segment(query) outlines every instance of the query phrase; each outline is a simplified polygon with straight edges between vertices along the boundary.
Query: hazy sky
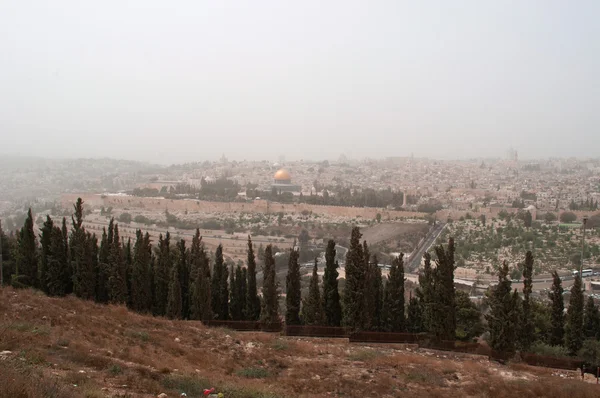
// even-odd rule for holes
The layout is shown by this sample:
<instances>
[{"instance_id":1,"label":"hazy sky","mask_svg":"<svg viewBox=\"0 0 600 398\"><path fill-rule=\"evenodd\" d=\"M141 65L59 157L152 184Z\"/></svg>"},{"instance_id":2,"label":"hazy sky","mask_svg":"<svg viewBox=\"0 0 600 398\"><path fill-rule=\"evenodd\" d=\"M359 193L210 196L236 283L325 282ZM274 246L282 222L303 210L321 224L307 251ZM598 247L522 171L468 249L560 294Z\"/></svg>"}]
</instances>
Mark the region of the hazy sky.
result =
<instances>
[{"instance_id":1,"label":"hazy sky","mask_svg":"<svg viewBox=\"0 0 600 398\"><path fill-rule=\"evenodd\" d=\"M72 157L107 156L164 163L216 159L224 153L230 159L276 159L283 154L288 159L336 159L342 152L350 157L417 156L448 158L503 155L511 144L522 157L600 155L600 1L503 0L441 1L307 1L162 1L0 0L0 153Z\"/></svg>"}]
</instances>

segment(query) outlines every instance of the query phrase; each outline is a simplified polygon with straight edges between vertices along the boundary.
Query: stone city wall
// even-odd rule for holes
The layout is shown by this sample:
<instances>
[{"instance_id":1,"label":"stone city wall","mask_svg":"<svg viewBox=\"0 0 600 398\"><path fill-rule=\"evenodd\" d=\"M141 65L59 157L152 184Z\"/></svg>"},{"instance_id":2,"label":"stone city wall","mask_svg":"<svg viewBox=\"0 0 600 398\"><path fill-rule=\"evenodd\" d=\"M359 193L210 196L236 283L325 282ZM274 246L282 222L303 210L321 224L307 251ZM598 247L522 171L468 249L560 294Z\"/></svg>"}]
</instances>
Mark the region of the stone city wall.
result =
<instances>
[{"instance_id":1,"label":"stone city wall","mask_svg":"<svg viewBox=\"0 0 600 398\"><path fill-rule=\"evenodd\" d=\"M298 204L285 204L256 199L252 202L215 202L183 199L179 200L175 199L152 198L118 195L80 194L63 194L61 198L62 207L71 207L76 201L78 197L82 198L85 204L96 208L103 207L112 207L116 209L137 208L162 212L166 210L175 213L179 212L198 213L275 213L296 214L304 211L311 212L315 214L351 218L375 219L378 213L381 215L382 220L393 220L397 218L425 218L425 213L389 210L381 208L370 208L314 205L302 203Z\"/></svg>"}]
</instances>

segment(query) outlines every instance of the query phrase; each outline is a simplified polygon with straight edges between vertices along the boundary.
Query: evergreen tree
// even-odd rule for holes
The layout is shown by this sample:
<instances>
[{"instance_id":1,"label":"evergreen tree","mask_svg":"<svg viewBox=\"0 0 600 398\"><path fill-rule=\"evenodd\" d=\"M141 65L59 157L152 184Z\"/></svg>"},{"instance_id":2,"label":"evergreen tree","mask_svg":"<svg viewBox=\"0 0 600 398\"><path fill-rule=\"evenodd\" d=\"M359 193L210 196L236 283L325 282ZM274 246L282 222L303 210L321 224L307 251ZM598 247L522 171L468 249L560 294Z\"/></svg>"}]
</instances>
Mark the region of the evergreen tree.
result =
<instances>
[{"instance_id":1,"label":"evergreen tree","mask_svg":"<svg viewBox=\"0 0 600 398\"><path fill-rule=\"evenodd\" d=\"M235 277L235 273L234 266L230 264L229 275L229 308L230 316L232 320L239 320L240 315L239 308L239 301L237 295L237 289Z\"/></svg>"},{"instance_id":2,"label":"evergreen tree","mask_svg":"<svg viewBox=\"0 0 600 398\"><path fill-rule=\"evenodd\" d=\"M589 339L596 339L600 338L600 313L596 305L593 297L589 296L585 306L584 317L584 336Z\"/></svg>"},{"instance_id":3,"label":"evergreen tree","mask_svg":"<svg viewBox=\"0 0 600 398\"><path fill-rule=\"evenodd\" d=\"M456 313L457 325L456 336L458 340L469 341L476 337L480 336L484 330L483 324L481 320L481 314L476 305L472 302L467 293L459 290L456 290Z\"/></svg>"},{"instance_id":4,"label":"evergreen tree","mask_svg":"<svg viewBox=\"0 0 600 398\"><path fill-rule=\"evenodd\" d=\"M508 278L508 263L505 261L498 271L498 284L492 288L488 297L490 310L486 317L490 333L489 342L492 349L503 352L514 352L515 348L516 329L515 318L515 302L511 292L511 282Z\"/></svg>"},{"instance_id":5,"label":"evergreen tree","mask_svg":"<svg viewBox=\"0 0 600 398\"><path fill-rule=\"evenodd\" d=\"M151 271L152 254L149 234L143 235L139 228L136 232L136 240L133 249L133 264L131 274L131 290L130 297L132 309L138 312L143 313L149 312L152 307L152 290Z\"/></svg>"},{"instance_id":6,"label":"evergreen tree","mask_svg":"<svg viewBox=\"0 0 600 398\"><path fill-rule=\"evenodd\" d=\"M302 307L302 317L305 324L310 325L322 325L325 319L323 309L323 305L320 294L318 272L318 262L316 258L315 259L312 276L310 280L309 291L308 297L303 300Z\"/></svg>"},{"instance_id":7,"label":"evergreen tree","mask_svg":"<svg viewBox=\"0 0 600 398\"><path fill-rule=\"evenodd\" d=\"M111 303L118 304L123 304L127 303L128 297L126 278L126 266L120 239L119 235L118 224L115 224L114 228L112 245L110 250L109 259L110 273L108 283L109 281L109 298Z\"/></svg>"},{"instance_id":8,"label":"evergreen tree","mask_svg":"<svg viewBox=\"0 0 600 398\"><path fill-rule=\"evenodd\" d=\"M246 306L246 315L248 320L254 321L260 319L261 303L257 292L256 271L256 261L254 253L252 241L250 236L248 236L247 266L248 284Z\"/></svg>"},{"instance_id":9,"label":"evergreen tree","mask_svg":"<svg viewBox=\"0 0 600 398\"><path fill-rule=\"evenodd\" d=\"M454 340L456 327L455 302L454 273L455 266L454 255L455 250L453 238L450 238L446 249L441 245L435 248L435 252L437 257L435 270L433 272L433 301L434 305L431 307L432 315L430 322L431 331L439 340Z\"/></svg>"},{"instance_id":10,"label":"evergreen tree","mask_svg":"<svg viewBox=\"0 0 600 398\"><path fill-rule=\"evenodd\" d=\"M190 318L198 320L207 320L212 319L211 302L210 275L209 260L204 249L200 233L198 228L192 240L192 245L190 253L190 276L191 280L190 285Z\"/></svg>"},{"instance_id":11,"label":"evergreen tree","mask_svg":"<svg viewBox=\"0 0 600 398\"><path fill-rule=\"evenodd\" d=\"M123 253L125 265L126 273L126 281L127 291L131 292L132 279L133 265L133 251L131 243L131 238L128 238L126 244L123 238ZM131 296L129 293L128 298L127 306L131 308L132 307Z\"/></svg>"},{"instance_id":12,"label":"evergreen tree","mask_svg":"<svg viewBox=\"0 0 600 398\"><path fill-rule=\"evenodd\" d=\"M575 278L571 291L569 306L567 310L567 314L565 326L565 346L573 356L580 350L583 344L584 336L583 326L584 316L584 300L581 277L578 274Z\"/></svg>"},{"instance_id":13,"label":"evergreen tree","mask_svg":"<svg viewBox=\"0 0 600 398\"><path fill-rule=\"evenodd\" d=\"M535 339L535 329L533 323L533 317L531 311L530 297L532 290L532 279L534 258L531 251L527 251L525 261L523 272L523 285L522 317L519 323L519 345L522 350L527 351L533 343Z\"/></svg>"},{"instance_id":14,"label":"evergreen tree","mask_svg":"<svg viewBox=\"0 0 600 398\"><path fill-rule=\"evenodd\" d=\"M14 287L39 287L38 278L37 240L33 228L34 225L31 207L26 218L23 226L19 232L17 239L17 243L16 268L15 274L12 279L12 283Z\"/></svg>"},{"instance_id":15,"label":"evergreen tree","mask_svg":"<svg viewBox=\"0 0 600 398\"><path fill-rule=\"evenodd\" d=\"M286 310L285 319L286 325L298 325L301 323L300 318L301 292L301 283L300 268L298 260L299 260L299 252L294 246L290 250L288 265L288 272L286 278Z\"/></svg>"},{"instance_id":16,"label":"evergreen tree","mask_svg":"<svg viewBox=\"0 0 600 398\"><path fill-rule=\"evenodd\" d=\"M181 317L188 320L190 311L189 298L190 271L188 258L189 256L189 251L186 250L185 240L181 239L177 245L178 250L177 265L178 269L178 273L180 280L181 300L182 308Z\"/></svg>"},{"instance_id":17,"label":"evergreen tree","mask_svg":"<svg viewBox=\"0 0 600 398\"><path fill-rule=\"evenodd\" d=\"M344 303L343 311L344 319L344 324L352 330L364 330L365 322L365 298L365 285L367 270L365 266L363 247L360 242L362 235L358 227L353 227L351 232L350 247L346 255L346 264L345 268L346 274L346 281L343 299Z\"/></svg>"},{"instance_id":18,"label":"evergreen tree","mask_svg":"<svg viewBox=\"0 0 600 398\"><path fill-rule=\"evenodd\" d=\"M171 269L166 309L166 316L171 319L181 319L182 315L182 296L179 271L179 266L172 266Z\"/></svg>"},{"instance_id":19,"label":"evergreen tree","mask_svg":"<svg viewBox=\"0 0 600 398\"><path fill-rule=\"evenodd\" d=\"M94 300L96 295L97 282L98 256L99 252L98 245L98 240L95 234L92 234L86 231L85 240L85 245L83 267L79 272L81 292L86 292L80 297L90 300Z\"/></svg>"},{"instance_id":20,"label":"evergreen tree","mask_svg":"<svg viewBox=\"0 0 600 398\"><path fill-rule=\"evenodd\" d=\"M378 260L377 256L373 255L372 261L367 263L367 275L365 297L365 316L367 320L366 326L369 330L378 331L381 327L383 296L383 285L381 271L378 266ZM364 246L364 252L368 254L368 249L365 241Z\"/></svg>"},{"instance_id":21,"label":"evergreen tree","mask_svg":"<svg viewBox=\"0 0 600 398\"><path fill-rule=\"evenodd\" d=\"M424 266L423 270L419 275L419 287L417 290L417 296L419 301L422 314L422 323L424 330L431 332L433 320L432 322L433 312L432 308L434 305L433 301L434 299L433 270L431 266L431 257L429 253L424 253Z\"/></svg>"},{"instance_id":22,"label":"evergreen tree","mask_svg":"<svg viewBox=\"0 0 600 398\"><path fill-rule=\"evenodd\" d=\"M66 261L67 266L65 271L63 275L65 279L66 289L65 293L69 294L73 293L73 274L71 266L70 255L69 240L67 222L65 216L62 219L62 224L61 231L63 239L64 247L64 258Z\"/></svg>"},{"instance_id":23,"label":"evergreen tree","mask_svg":"<svg viewBox=\"0 0 600 398\"><path fill-rule=\"evenodd\" d=\"M405 316L404 281L405 283L404 273L403 252L400 255L392 260L392 263L385 287L383 306L383 327L385 331L392 332L404 332L406 328Z\"/></svg>"},{"instance_id":24,"label":"evergreen tree","mask_svg":"<svg viewBox=\"0 0 600 398\"><path fill-rule=\"evenodd\" d=\"M215 255L215 263L213 269L213 275L211 287L212 297L212 310L218 320L229 320L229 306L228 275L227 269L223 258L222 245L218 245Z\"/></svg>"},{"instance_id":25,"label":"evergreen tree","mask_svg":"<svg viewBox=\"0 0 600 398\"><path fill-rule=\"evenodd\" d=\"M65 243L62 231L59 227L53 227L50 239L50 244L47 253L47 266L43 283L47 288L47 293L51 296L63 296L67 293L69 269L68 258L67 260L65 249Z\"/></svg>"},{"instance_id":26,"label":"evergreen tree","mask_svg":"<svg viewBox=\"0 0 600 398\"><path fill-rule=\"evenodd\" d=\"M423 323L423 307L420 300L416 297L411 297L407 309L407 317L406 328L409 333L420 333L426 330Z\"/></svg>"},{"instance_id":27,"label":"evergreen tree","mask_svg":"<svg viewBox=\"0 0 600 398\"><path fill-rule=\"evenodd\" d=\"M334 240L329 240L326 250L325 255L326 264L325 267L323 283L323 295L324 309L326 320L326 325L329 326L339 327L341 325L342 313L337 279L339 274L337 270L339 266L336 260L336 251L335 246L336 244Z\"/></svg>"},{"instance_id":28,"label":"evergreen tree","mask_svg":"<svg viewBox=\"0 0 600 398\"><path fill-rule=\"evenodd\" d=\"M246 312L247 306L247 269L240 266L237 267L241 269L240 290L239 295L241 301L242 317L243 320L249 320ZM238 278L236 275L236 281Z\"/></svg>"},{"instance_id":29,"label":"evergreen tree","mask_svg":"<svg viewBox=\"0 0 600 398\"><path fill-rule=\"evenodd\" d=\"M242 287L242 270L240 265L238 264L234 272L233 264L231 267L231 272L230 279L232 287L231 290L231 315L233 320L240 321L244 319L244 310L245 298L244 293Z\"/></svg>"},{"instance_id":30,"label":"evergreen tree","mask_svg":"<svg viewBox=\"0 0 600 398\"><path fill-rule=\"evenodd\" d=\"M159 239L157 255L154 272L154 313L159 316L163 316L166 315L166 308L168 299L169 285L173 266L172 265L172 259L170 249L170 235L168 231L163 239L162 233L159 235Z\"/></svg>"},{"instance_id":31,"label":"evergreen tree","mask_svg":"<svg viewBox=\"0 0 600 398\"><path fill-rule=\"evenodd\" d=\"M50 254L50 248L54 224L52 219L48 214L46 219L41 230L40 238L41 254L39 260L38 276L40 288L44 293L48 294L47 275L48 265L48 261Z\"/></svg>"},{"instance_id":32,"label":"evergreen tree","mask_svg":"<svg viewBox=\"0 0 600 398\"><path fill-rule=\"evenodd\" d=\"M552 345L558 346L564 344L564 313L563 290L561 280L557 272L555 270L552 274L553 278L553 283L551 291L549 293L549 297L551 301L552 308L551 315L551 320L550 343Z\"/></svg>"},{"instance_id":33,"label":"evergreen tree","mask_svg":"<svg viewBox=\"0 0 600 398\"><path fill-rule=\"evenodd\" d=\"M280 322L278 311L278 302L279 294L276 279L275 261L272 252L272 245L269 244L265 250L263 273L263 287L262 291L263 295L263 305L261 311L261 319L264 323L271 324Z\"/></svg>"},{"instance_id":34,"label":"evergreen tree","mask_svg":"<svg viewBox=\"0 0 600 398\"><path fill-rule=\"evenodd\" d=\"M89 249L88 242L86 242L86 232L83 226L83 201L79 197L74 207L74 214L72 217L72 228L71 237L69 245L71 252L71 267L73 274L73 289L75 294L79 297L85 299L94 299L96 295L95 276L90 281L89 276L92 272L97 272L90 269L94 266L90 262ZM94 285L90 285L93 281Z\"/></svg>"},{"instance_id":35,"label":"evergreen tree","mask_svg":"<svg viewBox=\"0 0 600 398\"><path fill-rule=\"evenodd\" d=\"M96 301L102 303L108 303L109 298L108 289L108 281L110 274L109 269L110 271L110 252L112 243L112 239L114 227L113 221L111 218L108 229L109 233L107 236L106 228L103 229L99 251L99 257L98 266L96 270L96 278L97 282L96 291Z\"/></svg>"}]
</instances>

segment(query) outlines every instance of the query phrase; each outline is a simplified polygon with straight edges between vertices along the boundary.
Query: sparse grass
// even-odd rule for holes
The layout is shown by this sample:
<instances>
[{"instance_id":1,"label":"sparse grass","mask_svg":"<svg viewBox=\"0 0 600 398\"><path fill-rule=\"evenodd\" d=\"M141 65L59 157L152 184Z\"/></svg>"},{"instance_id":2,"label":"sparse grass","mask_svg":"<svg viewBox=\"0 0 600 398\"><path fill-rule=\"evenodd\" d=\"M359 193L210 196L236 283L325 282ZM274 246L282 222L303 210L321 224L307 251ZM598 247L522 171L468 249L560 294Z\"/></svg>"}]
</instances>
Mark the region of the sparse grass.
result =
<instances>
[{"instance_id":1,"label":"sparse grass","mask_svg":"<svg viewBox=\"0 0 600 398\"><path fill-rule=\"evenodd\" d=\"M288 350L289 346L286 341L282 340L283 339L278 339L272 343L272 348L278 351L283 351Z\"/></svg>"},{"instance_id":2,"label":"sparse grass","mask_svg":"<svg viewBox=\"0 0 600 398\"><path fill-rule=\"evenodd\" d=\"M144 342L149 342L150 338L149 334L145 331L126 330L125 335L132 338L138 339Z\"/></svg>"},{"instance_id":3,"label":"sparse grass","mask_svg":"<svg viewBox=\"0 0 600 398\"><path fill-rule=\"evenodd\" d=\"M162 378L161 384L166 388L177 391L179 393L185 393L189 396L198 395L202 394L203 390L211 387L211 384L206 380L202 378L184 375L170 375Z\"/></svg>"},{"instance_id":4,"label":"sparse grass","mask_svg":"<svg viewBox=\"0 0 600 398\"><path fill-rule=\"evenodd\" d=\"M114 364L108 368L109 373L114 376L118 375L124 372L120 365L116 364Z\"/></svg>"},{"instance_id":5,"label":"sparse grass","mask_svg":"<svg viewBox=\"0 0 600 398\"><path fill-rule=\"evenodd\" d=\"M406 381L419 384L425 384L431 386L443 387L446 384L444 378L437 372L431 369L423 368L417 368L409 371L404 377Z\"/></svg>"},{"instance_id":6,"label":"sparse grass","mask_svg":"<svg viewBox=\"0 0 600 398\"><path fill-rule=\"evenodd\" d=\"M374 350L369 350L363 349L365 350L361 350L353 352L348 355L348 359L352 361L357 361L366 362L374 359L383 355L381 352Z\"/></svg>"},{"instance_id":7,"label":"sparse grass","mask_svg":"<svg viewBox=\"0 0 600 398\"><path fill-rule=\"evenodd\" d=\"M247 367L249 368L244 368L239 370L235 372L238 376L255 379L259 379L266 378L270 376L270 374L267 369L256 367Z\"/></svg>"}]
</instances>

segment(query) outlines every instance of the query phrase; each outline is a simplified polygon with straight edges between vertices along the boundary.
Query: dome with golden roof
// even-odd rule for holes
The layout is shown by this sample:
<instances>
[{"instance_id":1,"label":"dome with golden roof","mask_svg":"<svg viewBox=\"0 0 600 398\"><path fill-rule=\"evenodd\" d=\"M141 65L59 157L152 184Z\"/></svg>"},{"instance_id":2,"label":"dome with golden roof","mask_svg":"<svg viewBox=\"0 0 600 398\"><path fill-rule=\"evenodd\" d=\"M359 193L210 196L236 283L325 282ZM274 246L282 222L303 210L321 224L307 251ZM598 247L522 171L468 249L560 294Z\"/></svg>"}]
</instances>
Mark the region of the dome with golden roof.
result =
<instances>
[{"instance_id":1,"label":"dome with golden roof","mask_svg":"<svg viewBox=\"0 0 600 398\"><path fill-rule=\"evenodd\" d=\"M275 181L289 181L291 180L291 176L288 171L284 169L280 169L275 173L274 178Z\"/></svg>"}]
</instances>

